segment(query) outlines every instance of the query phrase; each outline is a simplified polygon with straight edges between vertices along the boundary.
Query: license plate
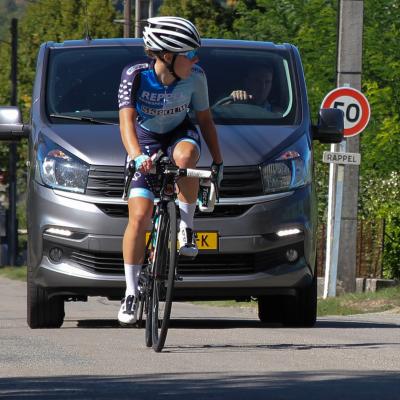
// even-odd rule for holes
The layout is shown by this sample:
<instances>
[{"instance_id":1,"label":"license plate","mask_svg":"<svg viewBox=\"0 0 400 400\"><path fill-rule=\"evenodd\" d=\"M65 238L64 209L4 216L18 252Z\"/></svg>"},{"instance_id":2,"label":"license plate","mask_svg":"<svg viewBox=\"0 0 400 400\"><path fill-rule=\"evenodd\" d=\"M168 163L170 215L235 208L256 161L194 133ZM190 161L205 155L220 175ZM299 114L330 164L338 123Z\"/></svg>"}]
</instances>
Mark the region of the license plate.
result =
<instances>
[{"instance_id":1,"label":"license plate","mask_svg":"<svg viewBox=\"0 0 400 400\"><path fill-rule=\"evenodd\" d=\"M196 242L199 250L218 250L218 233L216 232L196 232L197 236L197 238Z\"/></svg>"},{"instance_id":2,"label":"license plate","mask_svg":"<svg viewBox=\"0 0 400 400\"><path fill-rule=\"evenodd\" d=\"M197 236L197 238L196 242L199 250L203 251L212 250L218 250L218 233L216 232L196 232ZM147 232L146 235L146 244L148 240L151 232Z\"/></svg>"}]
</instances>

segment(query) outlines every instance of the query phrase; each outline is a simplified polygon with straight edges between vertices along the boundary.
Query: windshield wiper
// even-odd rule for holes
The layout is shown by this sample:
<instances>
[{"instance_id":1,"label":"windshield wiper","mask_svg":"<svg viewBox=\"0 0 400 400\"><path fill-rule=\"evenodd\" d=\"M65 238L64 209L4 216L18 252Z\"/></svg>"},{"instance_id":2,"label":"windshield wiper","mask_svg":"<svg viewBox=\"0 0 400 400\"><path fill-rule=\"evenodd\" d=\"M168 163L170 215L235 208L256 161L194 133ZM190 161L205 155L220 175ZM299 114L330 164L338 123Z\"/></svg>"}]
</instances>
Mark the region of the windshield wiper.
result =
<instances>
[{"instance_id":1,"label":"windshield wiper","mask_svg":"<svg viewBox=\"0 0 400 400\"><path fill-rule=\"evenodd\" d=\"M90 122L96 124L114 125L118 125L115 123L113 123L108 121L100 120L85 116L77 117L78 116L73 116L58 114L50 114L50 117L56 118L73 120L80 121Z\"/></svg>"}]
</instances>

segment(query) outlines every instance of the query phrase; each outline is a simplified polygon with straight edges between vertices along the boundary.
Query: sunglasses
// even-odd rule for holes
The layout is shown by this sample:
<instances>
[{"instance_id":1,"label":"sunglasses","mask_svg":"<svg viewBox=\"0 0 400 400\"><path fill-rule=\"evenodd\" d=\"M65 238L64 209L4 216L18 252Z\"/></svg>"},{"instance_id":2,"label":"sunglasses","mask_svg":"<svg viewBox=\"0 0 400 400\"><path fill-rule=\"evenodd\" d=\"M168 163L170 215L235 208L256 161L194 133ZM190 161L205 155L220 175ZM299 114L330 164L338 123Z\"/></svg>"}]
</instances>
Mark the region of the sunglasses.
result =
<instances>
[{"instance_id":1,"label":"sunglasses","mask_svg":"<svg viewBox=\"0 0 400 400\"><path fill-rule=\"evenodd\" d=\"M193 60L196 56L197 58L197 49L196 49L186 52L179 53L179 55L183 55L184 56L190 60Z\"/></svg>"}]
</instances>

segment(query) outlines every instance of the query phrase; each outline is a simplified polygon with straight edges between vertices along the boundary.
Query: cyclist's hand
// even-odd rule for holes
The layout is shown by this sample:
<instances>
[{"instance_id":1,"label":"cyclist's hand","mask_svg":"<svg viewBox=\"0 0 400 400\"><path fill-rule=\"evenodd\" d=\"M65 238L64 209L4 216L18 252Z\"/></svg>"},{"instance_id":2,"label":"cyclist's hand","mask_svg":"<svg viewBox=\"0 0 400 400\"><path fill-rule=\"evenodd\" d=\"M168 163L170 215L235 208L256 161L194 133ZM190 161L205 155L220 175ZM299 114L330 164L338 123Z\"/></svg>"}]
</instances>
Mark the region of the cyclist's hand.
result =
<instances>
[{"instance_id":1,"label":"cyclist's hand","mask_svg":"<svg viewBox=\"0 0 400 400\"><path fill-rule=\"evenodd\" d=\"M211 169L213 172L214 177L217 188L219 191L221 184L222 179L223 181L223 164L222 162L218 164L214 162L213 161L211 168Z\"/></svg>"},{"instance_id":2,"label":"cyclist's hand","mask_svg":"<svg viewBox=\"0 0 400 400\"><path fill-rule=\"evenodd\" d=\"M246 91L244 90L234 90L231 94L230 96L232 97L233 101L237 102L238 101L249 101L254 97Z\"/></svg>"},{"instance_id":3,"label":"cyclist's hand","mask_svg":"<svg viewBox=\"0 0 400 400\"><path fill-rule=\"evenodd\" d=\"M150 171L152 167L153 166L152 161L149 156L142 154L134 158L136 171L137 170L141 172L146 173L150 172Z\"/></svg>"}]
</instances>

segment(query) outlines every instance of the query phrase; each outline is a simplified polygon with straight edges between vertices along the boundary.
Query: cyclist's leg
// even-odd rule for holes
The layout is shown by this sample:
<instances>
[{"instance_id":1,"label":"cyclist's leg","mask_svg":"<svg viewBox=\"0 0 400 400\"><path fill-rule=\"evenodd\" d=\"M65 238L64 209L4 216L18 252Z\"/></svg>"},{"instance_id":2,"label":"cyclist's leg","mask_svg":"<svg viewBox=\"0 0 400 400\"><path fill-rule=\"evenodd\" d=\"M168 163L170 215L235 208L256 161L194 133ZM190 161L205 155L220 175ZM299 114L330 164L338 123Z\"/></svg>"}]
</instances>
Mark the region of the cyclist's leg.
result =
<instances>
[{"instance_id":1,"label":"cyclist's leg","mask_svg":"<svg viewBox=\"0 0 400 400\"><path fill-rule=\"evenodd\" d=\"M137 265L143 263L145 244L145 233L150 224L153 207L153 199L142 197L133 197L128 200L129 216L129 220L125 232L123 240L123 257L125 263Z\"/></svg>"},{"instance_id":2,"label":"cyclist's leg","mask_svg":"<svg viewBox=\"0 0 400 400\"><path fill-rule=\"evenodd\" d=\"M125 265L132 265L139 267L143 263L145 244L145 230L149 227L153 206L155 187L154 177L144 174L140 171L136 171L132 179L129 191L129 198L128 202L129 218L123 241L123 256ZM141 128L137 123L136 130L141 148L142 152L150 156L155 153L162 147L158 136ZM132 281L127 282L127 287L128 291L132 291L131 287ZM134 291L137 292L137 282L134 282ZM126 167L130 160L127 155Z\"/></svg>"},{"instance_id":3,"label":"cyclist's leg","mask_svg":"<svg viewBox=\"0 0 400 400\"><path fill-rule=\"evenodd\" d=\"M138 281L144 258L145 244L145 233L150 224L154 198L152 178L136 170L129 189L129 198L128 202L129 218L128 224L125 231L123 241L123 249L124 267L126 283L126 292L118 316L119 321L124 324L132 324L136 321L138 293ZM150 155L161 147L152 137L144 137L142 132L137 128L141 141L142 151ZM129 162L127 156L126 166Z\"/></svg>"},{"instance_id":4,"label":"cyclist's leg","mask_svg":"<svg viewBox=\"0 0 400 400\"><path fill-rule=\"evenodd\" d=\"M195 168L199 158L200 154L199 150L197 145L190 141L185 139L181 139L174 147L172 157L176 165L182 168ZM195 202L197 198L199 183L198 179L186 178L180 178L178 184L180 190L178 196L179 200L184 202L190 204Z\"/></svg>"},{"instance_id":5,"label":"cyclist's leg","mask_svg":"<svg viewBox=\"0 0 400 400\"><path fill-rule=\"evenodd\" d=\"M198 254L195 237L193 233L193 220L196 207L196 203L199 186L199 182L197 179L185 178L181 178L178 183L179 188L179 192L178 196L180 212L179 236L180 247L179 251L182 255L194 257ZM194 126L186 120L181 126L177 128L171 148L172 159L174 160L175 164L182 168L195 168L199 158L201 148L199 135Z\"/></svg>"},{"instance_id":6,"label":"cyclist's leg","mask_svg":"<svg viewBox=\"0 0 400 400\"><path fill-rule=\"evenodd\" d=\"M144 257L145 245L145 233L150 223L153 206L153 200L143 197L133 197L128 200L129 214L129 220L123 238L123 252L126 287L125 297L122 301L121 307L118 314L118 320L123 324L135 324L137 317L139 293L138 287L139 277L142 267Z\"/></svg>"}]
</instances>

